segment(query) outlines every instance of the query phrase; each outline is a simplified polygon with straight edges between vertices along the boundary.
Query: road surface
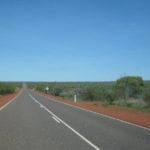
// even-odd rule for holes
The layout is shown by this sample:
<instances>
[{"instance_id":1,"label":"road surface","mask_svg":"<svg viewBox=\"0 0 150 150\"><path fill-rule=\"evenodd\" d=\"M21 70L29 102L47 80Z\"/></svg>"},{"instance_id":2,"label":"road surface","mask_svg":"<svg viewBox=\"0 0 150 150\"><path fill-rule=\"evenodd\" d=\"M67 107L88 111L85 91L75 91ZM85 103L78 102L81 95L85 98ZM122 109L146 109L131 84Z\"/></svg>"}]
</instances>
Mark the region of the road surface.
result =
<instances>
[{"instance_id":1,"label":"road surface","mask_svg":"<svg viewBox=\"0 0 150 150\"><path fill-rule=\"evenodd\" d=\"M50 100L31 92L24 88L18 97L8 105L0 111L0 150L65 150L150 150L150 130L131 125L112 119L93 113L57 102Z\"/></svg>"}]
</instances>

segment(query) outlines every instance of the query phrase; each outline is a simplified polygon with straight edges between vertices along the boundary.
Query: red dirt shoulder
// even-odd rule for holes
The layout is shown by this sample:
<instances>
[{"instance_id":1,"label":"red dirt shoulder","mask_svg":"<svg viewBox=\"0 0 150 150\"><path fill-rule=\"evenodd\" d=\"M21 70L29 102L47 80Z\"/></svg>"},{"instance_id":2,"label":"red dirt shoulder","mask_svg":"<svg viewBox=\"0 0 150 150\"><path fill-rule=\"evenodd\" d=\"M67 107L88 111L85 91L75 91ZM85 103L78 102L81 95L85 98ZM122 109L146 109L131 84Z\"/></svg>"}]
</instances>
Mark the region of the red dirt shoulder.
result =
<instances>
[{"instance_id":1,"label":"red dirt shoulder","mask_svg":"<svg viewBox=\"0 0 150 150\"><path fill-rule=\"evenodd\" d=\"M16 92L11 94L5 95L0 97L0 107L1 107L10 101L15 97L16 97L19 92L20 91L16 91Z\"/></svg>"}]
</instances>

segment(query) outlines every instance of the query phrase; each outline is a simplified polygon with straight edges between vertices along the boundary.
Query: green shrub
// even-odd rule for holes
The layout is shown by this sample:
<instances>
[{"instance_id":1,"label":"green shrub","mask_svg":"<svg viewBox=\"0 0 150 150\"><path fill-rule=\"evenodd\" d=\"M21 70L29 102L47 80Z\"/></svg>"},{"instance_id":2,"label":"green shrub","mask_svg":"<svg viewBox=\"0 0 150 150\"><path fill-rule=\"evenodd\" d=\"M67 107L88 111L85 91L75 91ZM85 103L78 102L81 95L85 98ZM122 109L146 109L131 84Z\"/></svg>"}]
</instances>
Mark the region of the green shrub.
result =
<instances>
[{"instance_id":1,"label":"green shrub","mask_svg":"<svg viewBox=\"0 0 150 150\"><path fill-rule=\"evenodd\" d=\"M94 101L96 97L95 94L96 89L92 87L88 87L86 88L81 91L80 90L80 94L83 100L87 100Z\"/></svg>"},{"instance_id":2,"label":"green shrub","mask_svg":"<svg viewBox=\"0 0 150 150\"><path fill-rule=\"evenodd\" d=\"M5 95L6 94L13 93L15 91L16 87L13 83L0 83L0 95Z\"/></svg>"},{"instance_id":3,"label":"green shrub","mask_svg":"<svg viewBox=\"0 0 150 150\"><path fill-rule=\"evenodd\" d=\"M130 98L136 98L142 94L144 85L144 82L142 78L137 76L125 76L127 77L123 77L121 78L116 81L115 90L116 95L118 98L122 98L126 100Z\"/></svg>"},{"instance_id":4,"label":"green shrub","mask_svg":"<svg viewBox=\"0 0 150 150\"><path fill-rule=\"evenodd\" d=\"M143 99L149 107L150 105L150 85L146 85L148 86L145 86L144 94L144 98Z\"/></svg>"},{"instance_id":5,"label":"green shrub","mask_svg":"<svg viewBox=\"0 0 150 150\"><path fill-rule=\"evenodd\" d=\"M60 95L62 91L62 89L58 87L56 87L52 89L51 94L55 96L60 96Z\"/></svg>"}]
</instances>

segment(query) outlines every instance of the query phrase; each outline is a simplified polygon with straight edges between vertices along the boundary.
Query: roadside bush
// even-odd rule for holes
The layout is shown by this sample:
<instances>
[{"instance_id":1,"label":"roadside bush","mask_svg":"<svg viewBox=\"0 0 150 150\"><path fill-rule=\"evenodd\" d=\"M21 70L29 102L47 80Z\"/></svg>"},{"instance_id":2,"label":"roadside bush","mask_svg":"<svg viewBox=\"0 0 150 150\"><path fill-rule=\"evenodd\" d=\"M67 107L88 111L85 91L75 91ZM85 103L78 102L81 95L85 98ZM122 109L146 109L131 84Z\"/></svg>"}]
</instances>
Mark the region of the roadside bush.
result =
<instances>
[{"instance_id":1,"label":"roadside bush","mask_svg":"<svg viewBox=\"0 0 150 150\"><path fill-rule=\"evenodd\" d=\"M144 90L144 96L143 100L145 101L148 106L150 106L150 85L147 85Z\"/></svg>"},{"instance_id":2,"label":"roadside bush","mask_svg":"<svg viewBox=\"0 0 150 150\"><path fill-rule=\"evenodd\" d=\"M113 90L107 90L105 96L106 94L105 101L107 101L107 103L112 104L114 102L115 98L115 94Z\"/></svg>"},{"instance_id":3,"label":"roadside bush","mask_svg":"<svg viewBox=\"0 0 150 150\"><path fill-rule=\"evenodd\" d=\"M51 94L55 96L60 96L60 95L63 90L59 87L55 87L51 90Z\"/></svg>"},{"instance_id":4,"label":"roadside bush","mask_svg":"<svg viewBox=\"0 0 150 150\"><path fill-rule=\"evenodd\" d=\"M127 77L123 77L121 78L116 81L115 90L116 96L119 98L123 98L124 100L128 100L130 98L136 98L141 95L143 91L144 83L143 79L141 77L131 76L125 76Z\"/></svg>"},{"instance_id":5,"label":"roadside bush","mask_svg":"<svg viewBox=\"0 0 150 150\"><path fill-rule=\"evenodd\" d=\"M0 95L5 95L6 94L13 93L15 91L16 87L15 85L8 83L0 83Z\"/></svg>"},{"instance_id":6,"label":"roadside bush","mask_svg":"<svg viewBox=\"0 0 150 150\"><path fill-rule=\"evenodd\" d=\"M42 84L37 84L35 88L37 91L45 91L46 85Z\"/></svg>"},{"instance_id":7,"label":"roadside bush","mask_svg":"<svg viewBox=\"0 0 150 150\"><path fill-rule=\"evenodd\" d=\"M115 98L114 91L111 89L107 89L107 88L102 86L96 87L92 86L94 87L89 87L85 88L82 92L81 90L81 98L84 100L97 101L106 102L107 100L107 103L111 103L113 102Z\"/></svg>"},{"instance_id":8,"label":"roadside bush","mask_svg":"<svg viewBox=\"0 0 150 150\"><path fill-rule=\"evenodd\" d=\"M95 97L96 89L92 87L87 87L81 91L80 92L81 97L83 100L87 100L92 101L96 100L96 95Z\"/></svg>"},{"instance_id":9,"label":"roadside bush","mask_svg":"<svg viewBox=\"0 0 150 150\"><path fill-rule=\"evenodd\" d=\"M45 83L47 82L31 83L29 88L33 88L37 90L45 92L46 87L49 87L48 94L53 94L51 95L59 96L70 99L74 99L73 98L76 93L77 97L77 100L86 101L91 101L95 103L100 103L100 104L104 103L108 105L118 105L122 106L123 105L127 107L138 107L136 108L145 107L149 107L150 105L150 82L146 81L144 83L142 77L131 76L127 76L117 80L116 82L53 82Z\"/></svg>"}]
</instances>

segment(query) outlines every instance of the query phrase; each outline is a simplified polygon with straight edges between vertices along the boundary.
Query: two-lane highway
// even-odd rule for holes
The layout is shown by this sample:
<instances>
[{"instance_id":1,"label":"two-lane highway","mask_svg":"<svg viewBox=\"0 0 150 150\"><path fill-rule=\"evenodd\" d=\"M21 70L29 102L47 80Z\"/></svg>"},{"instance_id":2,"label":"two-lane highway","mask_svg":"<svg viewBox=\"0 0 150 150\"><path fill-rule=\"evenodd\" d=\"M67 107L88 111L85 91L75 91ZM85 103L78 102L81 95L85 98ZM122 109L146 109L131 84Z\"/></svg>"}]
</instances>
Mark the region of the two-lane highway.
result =
<instances>
[{"instance_id":1,"label":"two-lane highway","mask_svg":"<svg viewBox=\"0 0 150 150\"><path fill-rule=\"evenodd\" d=\"M27 89L23 89L22 93L10 104L6 107L0 111L0 149L5 150L34 150L32 149L41 150L78 150L135 150L150 150L150 130L148 129L141 128L108 118L97 114L86 111L57 102L48 99L31 92L30 93Z\"/></svg>"}]
</instances>

